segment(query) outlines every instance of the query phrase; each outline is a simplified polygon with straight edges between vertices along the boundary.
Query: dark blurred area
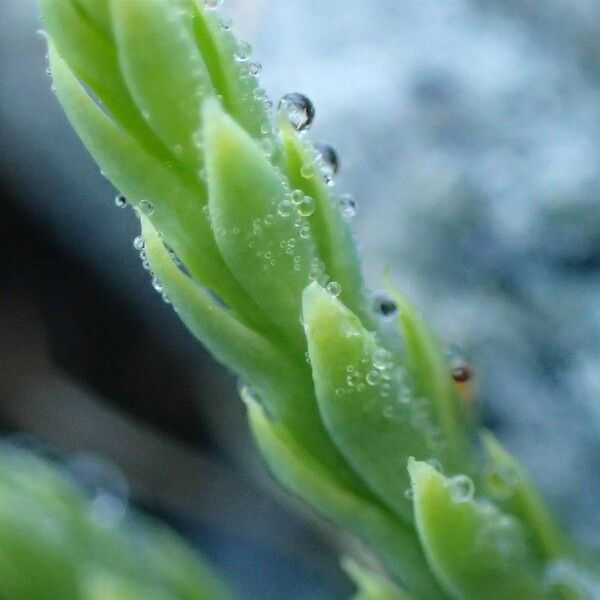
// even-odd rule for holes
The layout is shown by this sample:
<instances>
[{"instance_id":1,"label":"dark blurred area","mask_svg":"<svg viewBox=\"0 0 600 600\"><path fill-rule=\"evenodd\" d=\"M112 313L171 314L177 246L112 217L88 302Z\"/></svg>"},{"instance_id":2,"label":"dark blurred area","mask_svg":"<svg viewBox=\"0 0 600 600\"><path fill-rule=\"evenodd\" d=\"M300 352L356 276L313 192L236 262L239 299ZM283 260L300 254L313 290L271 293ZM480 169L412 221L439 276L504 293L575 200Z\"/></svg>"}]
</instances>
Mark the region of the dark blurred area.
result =
<instances>
[{"instance_id":1,"label":"dark blurred area","mask_svg":"<svg viewBox=\"0 0 600 600\"><path fill-rule=\"evenodd\" d=\"M384 266L393 264L399 286L417 301L447 343L459 343L477 369L483 418L528 467L569 528L592 545L600 546L600 203L600 2L451 1L447 2L240 0L224 4L242 38L250 39L265 67L264 84L275 100L287 91L304 91L316 102L317 119L312 139L327 138L337 146L343 164L339 190L355 192L359 205L356 227L370 284L377 289ZM350 588L337 566L337 546L346 544L295 506L270 484L253 448L233 380L207 356L154 291L131 243L138 233L135 215L114 205L115 190L104 180L72 131L51 92L45 69L45 46L34 0L0 0L0 245L0 428L45 451L69 457L90 452L114 462L129 483L131 502L171 522L231 578L245 598L345 598Z\"/></svg>"}]
</instances>

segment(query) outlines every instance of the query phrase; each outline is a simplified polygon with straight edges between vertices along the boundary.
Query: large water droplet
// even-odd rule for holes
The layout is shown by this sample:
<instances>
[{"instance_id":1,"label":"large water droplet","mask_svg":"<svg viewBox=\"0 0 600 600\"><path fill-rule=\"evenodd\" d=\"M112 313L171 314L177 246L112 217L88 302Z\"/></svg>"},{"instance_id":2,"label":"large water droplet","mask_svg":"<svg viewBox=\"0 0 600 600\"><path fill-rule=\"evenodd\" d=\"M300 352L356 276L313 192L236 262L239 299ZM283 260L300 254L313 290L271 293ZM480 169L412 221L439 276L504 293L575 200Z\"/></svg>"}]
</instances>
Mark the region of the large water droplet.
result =
<instances>
[{"instance_id":1,"label":"large water droplet","mask_svg":"<svg viewBox=\"0 0 600 600\"><path fill-rule=\"evenodd\" d=\"M285 113L293 127L298 131L302 131L308 129L311 125L315 115L315 110L313 105L309 98L299 93L290 93L282 97L279 103L279 110Z\"/></svg>"}]
</instances>

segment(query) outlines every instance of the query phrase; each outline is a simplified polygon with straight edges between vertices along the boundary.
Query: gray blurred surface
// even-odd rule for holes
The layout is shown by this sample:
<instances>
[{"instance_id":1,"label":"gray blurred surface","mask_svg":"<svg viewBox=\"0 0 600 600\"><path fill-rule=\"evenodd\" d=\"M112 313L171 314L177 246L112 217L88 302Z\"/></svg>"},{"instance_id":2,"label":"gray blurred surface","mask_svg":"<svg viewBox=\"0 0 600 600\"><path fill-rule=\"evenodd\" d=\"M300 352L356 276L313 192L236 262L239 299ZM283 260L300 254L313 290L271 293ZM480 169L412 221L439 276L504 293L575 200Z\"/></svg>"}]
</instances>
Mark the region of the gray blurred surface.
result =
<instances>
[{"instance_id":1,"label":"gray blurred surface","mask_svg":"<svg viewBox=\"0 0 600 600\"><path fill-rule=\"evenodd\" d=\"M384 267L392 264L398 285L415 300L446 342L460 345L477 368L483 416L532 472L546 495L576 535L600 547L600 200L600 2L380 1L239 0L226 3L223 11L233 15L237 34L253 43L255 58L265 64L261 79L274 100L290 90L306 93L316 103L317 117L309 138L330 140L341 154L342 168L337 189L354 193L360 206L355 224L370 285L379 288ZM79 144L52 97L44 70L44 49L33 0L0 0L0 126L4 167L23 191L23 209L43 225L66 251L73 254L155 327L167 347L189 361L205 359L152 292L130 243L137 230L131 213L114 209L112 191ZM237 443L232 452L244 464L253 464L247 439L236 434L245 425L234 393L225 411L212 404L199 407L224 445Z\"/></svg>"}]
</instances>

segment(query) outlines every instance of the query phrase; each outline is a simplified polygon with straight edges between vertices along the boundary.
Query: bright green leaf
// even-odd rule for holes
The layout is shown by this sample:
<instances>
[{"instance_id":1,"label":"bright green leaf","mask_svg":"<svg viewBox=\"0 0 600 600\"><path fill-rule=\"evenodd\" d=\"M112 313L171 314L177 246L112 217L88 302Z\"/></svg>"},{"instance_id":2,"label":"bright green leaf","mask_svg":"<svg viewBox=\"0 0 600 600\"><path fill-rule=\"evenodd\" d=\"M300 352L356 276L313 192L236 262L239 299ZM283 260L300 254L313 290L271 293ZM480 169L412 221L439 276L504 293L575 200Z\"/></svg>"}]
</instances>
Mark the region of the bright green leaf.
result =
<instances>
[{"instance_id":1,"label":"bright green leaf","mask_svg":"<svg viewBox=\"0 0 600 600\"><path fill-rule=\"evenodd\" d=\"M413 488L415 517L418 533L431 569L452 597L463 600L534 600L542 598L539 565L535 562L533 549L529 546L525 531L517 520L486 501L473 499L471 492L464 487L464 480L448 479L426 463L410 459L408 466Z\"/></svg>"}]
</instances>

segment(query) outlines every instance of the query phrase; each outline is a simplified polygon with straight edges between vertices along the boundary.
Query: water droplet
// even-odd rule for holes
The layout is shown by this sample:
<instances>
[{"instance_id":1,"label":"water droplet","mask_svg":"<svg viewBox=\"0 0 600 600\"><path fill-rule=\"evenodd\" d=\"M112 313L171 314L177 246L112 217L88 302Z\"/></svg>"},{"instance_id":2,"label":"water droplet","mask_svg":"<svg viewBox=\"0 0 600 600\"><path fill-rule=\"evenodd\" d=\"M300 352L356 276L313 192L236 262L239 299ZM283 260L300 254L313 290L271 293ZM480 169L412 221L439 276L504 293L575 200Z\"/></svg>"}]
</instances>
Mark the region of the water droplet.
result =
<instances>
[{"instance_id":1,"label":"water droplet","mask_svg":"<svg viewBox=\"0 0 600 600\"><path fill-rule=\"evenodd\" d=\"M264 88L258 87L254 89L253 95L256 100L263 100L267 97L266 91Z\"/></svg>"},{"instance_id":2,"label":"water droplet","mask_svg":"<svg viewBox=\"0 0 600 600\"><path fill-rule=\"evenodd\" d=\"M327 284L326 289L326 290L330 295L334 297L338 297L341 293L342 289L340 284L336 281L332 281Z\"/></svg>"},{"instance_id":3,"label":"water droplet","mask_svg":"<svg viewBox=\"0 0 600 600\"><path fill-rule=\"evenodd\" d=\"M375 385L380 382L381 379L381 375L380 371L374 369L374 370L369 371L366 376L366 382L370 385Z\"/></svg>"},{"instance_id":4,"label":"water droplet","mask_svg":"<svg viewBox=\"0 0 600 600\"><path fill-rule=\"evenodd\" d=\"M289 217L294 210L294 206L291 200L285 198L279 202L277 209L278 214L283 217Z\"/></svg>"},{"instance_id":5,"label":"water droplet","mask_svg":"<svg viewBox=\"0 0 600 600\"><path fill-rule=\"evenodd\" d=\"M472 500L474 493L474 484L470 477L461 474L450 478L449 482L451 494L453 501L459 503L467 502Z\"/></svg>"},{"instance_id":6,"label":"water droplet","mask_svg":"<svg viewBox=\"0 0 600 600\"><path fill-rule=\"evenodd\" d=\"M309 163L306 163L302 165L301 170L301 176L306 179L311 179L314 175L314 169L313 165Z\"/></svg>"},{"instance_id":7,"label":"water droplet","mask_svg":"<svg viewBox=\"0 0 600 600\"><path fill-rule=\"evenodd\" d=\"M307 364L309 364L311 363L310 356L308 351L306 351L305 354L305 360Z\"/></svg>"},{"instance_id":8,"label":"water droplet","mask_svg":"<svg viewBox=\"0 0 600 600\"><path fill-rule=\"evenodd\" d=\"M305 217L312 215L315 209L315 203L312 197L304 196L301 202L297 206L298 213L302 216Z\"/></svg>"},{"instance_id":9,"label":"water droplet","mask_svg":"<svg viewBox=\"0 0 600 600\"><path fill-rule=\"evenodd\" d=\"M141 235L134 238L133 245L136 250L141 251L143 250L145 246L145 241L144 239Z\"/></svg>"},{"instance_id":10,"label":"water droplet","mask_svg":"<svg viewBox=\"0 0 600 600\"><path fill-rule=\"evenodd\" d=\"M223 0L204 0L204 4L205 8L210 10L214 10L221 6L223 2Z\"/></svg>"},{"instance_id":11,"label":"water droplet","mask_svg":"<svg viewBox=\"0 0 600 600\"><path fill-rule=\"evenodd\" d=\"M285 113L291 124L297 131L302 131L308 129L311 125L315 115L315 110L313 105L309 98L299 93L290 93L282 97L279 103L279 110Z\"/></svg>"},{"instance_id":12,"label":"water droplet","mask_svg":"<svg viewBox=\"0 0 600 600\"><path fill-rule=\"evenodd\" d=\"M491 495L498 499L507 499L514 493L518 478L516 472L506 465L493 465L484 470L483 476L487 489Z\"/></svg>"},{"instance_id":13,"label":"water droplet","mask_svg":"<svg viewBox=\"0 0 600 600\"><path fill-rule=\"evenodd\" d=\"M239 41L236 46L235 51L235 56L238 60L243 61L247 60L251 56L252 49L251 45L247 42L243 41Z\"/></svg>"},{"instance_id":14,"label":"water droplet","mask_svg":"<svg viewBox=\"0 0 600 600\"><path fill-rule=\"evenodd\" d=\"M329 144L324 142L315 143L315 148L320 158L328 173L334 175L338 172L340 164L338 155L334 148Z\"/></svg>"},{"instance_id":15,"label":"water droplet","mask_svg":"<svg viewBox=\"0 0 600 600\"><path fill-rule=\"evenodd\" d=\"M373 304L375 312L382 317L388 319L395 318L397 311L397 306L395 302L388 296L384 294L377 294L373 299Z\"/></svg>"},{"instance_id":16,"label":"water droplet","mask_svg":"<svg viewBox=\"0 0 600 600\"><path fill-rule=\"evenodd\" d=\"M253 62L248 64L248 70L251 75L257 76L262 70L262 65L257 62Z\"/></svg>"},{"instance_id":17,"label":"water droplet","mask_svg":"<svg viewBox=\"0 0 600 600\"><path fill-rule=\"evenodd\" d=\"M154 276L152 279L152 285L154 289L158 292L162 292L163 291L163 287L162 283L158 277Z\"/></svg>"},{"instance_id":18,"label":"water droplet","mask_svg":"<svg viewBox=\"0 0 600 600\"><path fill-rule=\"evenodd\" d=\"M348 193L340 194L339 203L342 214L345 218L350 219L355 218L357 208L356 203L352 195Z\"/></svg>"},{"instance_id":19,"label":"water droplet","mask_svg":"<svg viewBox=\"0 0 600 600\"><path fill-rule=\"evenodd\" d=\"M311 231L309 226L308 225L304 225L300 227L299 232L299 236L303 239L309 239L311 235Z\"/></svg>"},{"instance_id":20,"label":"water droplet","mask_svg":"<svg viewBox=\"0 0 600 600\"><path fill-rule=\"evenodd\" d=\"M406 489L404 493L404 496L407 500L412 501L414 498L414 491L412 487L410 487Z\"/></svg>"},{"instance_id":21,"label":"water droplet","mask_svg":"<svg viewBox=\"0 0 600 600\"><path fill-rule=\"evenodd\" d=\"M220 25L223 30L227 31L231 30L231 29L233 25L233 21L231 17L227 16L223 16L220 20Z\"/></svg>"},{"instance_id":22,"label":"water droplet","mask_svg":"<svg viewBox=\"0 0 600 600\"><path fill-rule=\"evenodd\" d=\"M383 370L390 369L393 363L392 356L390 352L384 348L378 348L373 352L372 359L372 363L375 368L379 370Z\"/></svg>"},{"instance_id":23,"label":"water droplet","mask_svg":"<svg viewBox=\"0 0 600 600\"><path fill-rule=\"evenodd\" d=\"M139 204L140 209L145 215L149 216L153 214L154 210L154 205L148 200L141 200Z\"/></svg>"},{"instance_id":24,"label":"water droplet","mask_svg":"<svg viewBox=\"0 0 600 600\"><path fill-rule=\"evenodd\" d=\"M473 372L471 368L467 365L456 366L452 371L452 377L455 382L460 383L465 383L471 380L473 376Z\"/></svg>"},{"instance_id":25,"label":"water droplet","mask_svg":"<svg viewBox=\"0 0 600 600\"><path fill-rule=\"evenodd\" d=\"M273 153L274 148L273 144L273 140L269 137L265 137L260 140L260 145L262 149L265 156L270 157Z\"/></svg>"},{"instance_id":26,"label":"water droplet","mask_svg":"<svg viewBox=\"0 0 600 600\"><path fill-rule=\"evenodd\" d=\"M356 387L361 384L362 380L362 376L360 372L354 370L347 372L346 380L347 384L351 387Z\"/></svg>"},{"instance_id":27,"label":"water droplet","mask_svg":"<svg viewBox=\"0 0 600 600\"><path fill-rule=\"evenodd\" d=\"M304 198L304 194L301 189L296 189L292 191L291 196L292 202L297 205L301 203Z\"/></svg>"},{"instance_id":28,"label":"water droplet","mask_svg":"<svg viewBox=\"0 0 600 600\"><path fill-rule=\"evenodd\" d=\"M183 151L183 146L180 144L176 144L173 148L173 150L175 153L176 154L181 154Z\"/></svg>"},{"instance_id":29,"label":"water droplet","mask_svg":"<svg viewBox=\"0 0 600 600\"><path fill-rule=\"evenodd\" d=\"M115 204L118 208L125 208L127 205L127 200L125 196L121 195L117 195L114 200Z\"/></svg>"}]
</instances>

